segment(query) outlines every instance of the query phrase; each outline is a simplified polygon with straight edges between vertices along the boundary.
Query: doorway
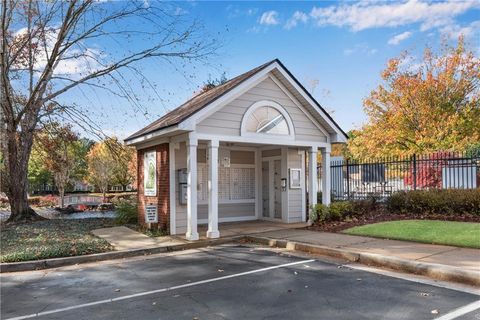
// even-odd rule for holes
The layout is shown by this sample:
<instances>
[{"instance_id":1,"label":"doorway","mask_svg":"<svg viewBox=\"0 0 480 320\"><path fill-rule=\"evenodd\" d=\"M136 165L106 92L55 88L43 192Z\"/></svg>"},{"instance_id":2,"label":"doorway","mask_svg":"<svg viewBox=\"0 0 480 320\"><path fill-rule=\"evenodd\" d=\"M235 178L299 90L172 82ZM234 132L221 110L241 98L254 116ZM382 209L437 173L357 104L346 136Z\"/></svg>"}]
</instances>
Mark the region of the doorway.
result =
<instances>
[{"instance_id":1,"label":"doorway","mask_svg":"<svg viewBox=\"0 0 480 320\"><path fill-rule=\"evenodd\" d=\"M282 220L282 200L281 177L281 157L270 157L267 159L263 158L262 163L262 217L265 219L269 219Z\"/></svg>"}]
</instances>

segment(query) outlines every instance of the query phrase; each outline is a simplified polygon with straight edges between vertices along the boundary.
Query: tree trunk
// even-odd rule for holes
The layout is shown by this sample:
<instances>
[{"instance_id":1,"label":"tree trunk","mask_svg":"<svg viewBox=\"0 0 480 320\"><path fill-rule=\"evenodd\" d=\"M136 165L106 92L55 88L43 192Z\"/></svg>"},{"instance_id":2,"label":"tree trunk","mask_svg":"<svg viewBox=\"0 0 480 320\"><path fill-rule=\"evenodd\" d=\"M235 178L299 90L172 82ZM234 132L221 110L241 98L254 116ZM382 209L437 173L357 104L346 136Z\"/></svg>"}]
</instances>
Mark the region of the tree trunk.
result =
<instances>
[{"instance_id":1,"label":"tree trunk","mask_svg":"<svg viewBox=\"0 0 480 320\"><path fill-rule=\"evenodd\" d=\"M9 201L11 210L11 214L7 221L10 222L19 222L24 221L43 220L44 218L38 215L34 210L29 207L28 200L28 181L27 177L28 173L28 163L31 147L33 140L33 134L23 133L21 137L17 137L15 130L7 130L7 135L6 170L7 190L6 191Z\"/></svg>"},{"instance_id":2,"label":"tree trunk","mask_svg":"<svg viewBox=\"0 0 480 320\"><path fill-rule=\"evenodd\" d=\"M101 202L106 203L106 188L102 188L103 197L103 201Z\"/></svg>"},{"instance_id":3,"label":"tree trunk","mask_svg":"<svg viewBox=\"0 0 480 320\"><path fill-rule=\"evenodd\" d=\"M63 187L60 187L59 189L60 203L60 207L63 208L64 208L64 201L65 191Z\"/></svg>"}]
</instances>

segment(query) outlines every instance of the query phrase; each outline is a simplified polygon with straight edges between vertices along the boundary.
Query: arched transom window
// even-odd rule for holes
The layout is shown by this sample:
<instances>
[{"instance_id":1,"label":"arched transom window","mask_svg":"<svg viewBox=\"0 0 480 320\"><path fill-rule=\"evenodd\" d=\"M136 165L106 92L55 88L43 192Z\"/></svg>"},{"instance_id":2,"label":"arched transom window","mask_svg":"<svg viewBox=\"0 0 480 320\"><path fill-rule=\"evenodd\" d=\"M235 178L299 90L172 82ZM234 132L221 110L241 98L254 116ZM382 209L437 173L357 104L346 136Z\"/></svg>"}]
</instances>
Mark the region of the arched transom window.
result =
<instances>
[{"instance_id":1,"label":"arched transom window","mask_svg":"<svg viewBox=\"0 0 480 320\"><path fill-rule=\"evenodd\" d=\"M293 135L293 125L287 112L278 104L272 101L259 101L252 105L245 114L242 124L242 135L263 134L283 135L288 136Z\"/></svg>"}]
</instances>

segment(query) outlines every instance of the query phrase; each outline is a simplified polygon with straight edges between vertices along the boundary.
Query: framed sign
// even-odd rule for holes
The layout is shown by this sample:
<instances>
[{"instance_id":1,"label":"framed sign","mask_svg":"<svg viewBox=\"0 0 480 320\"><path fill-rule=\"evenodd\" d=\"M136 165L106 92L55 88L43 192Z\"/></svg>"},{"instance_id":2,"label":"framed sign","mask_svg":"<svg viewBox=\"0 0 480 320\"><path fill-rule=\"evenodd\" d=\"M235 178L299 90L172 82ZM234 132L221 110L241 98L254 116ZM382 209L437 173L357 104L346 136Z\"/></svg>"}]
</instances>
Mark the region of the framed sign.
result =
<instances>
[{"instance_id":1,"label":"framed sign","mask_svg":"<svg viewBox=\"0 0 480 320\"><path fill-rule=\"evenodd\" d=\"M157 179L156 156L156 151L151 151L144 154L144 196L156 196L157 190L157 182L156 184Z\"/></svg>"},{"instance_id":2,"label":"framed sign","mask_svg":"<svg viewBox=\"0 0 480 320\"><path fill-rule=\"evenodd\" d=\"M158 223L158 210L156 205L149 205L145 206L145 223Z\"/></svg>"},{"instance_id":3,"label":"framed sign","mask_svg":"<svg viewBox=\"0 0 480 320\"><path fill-rule=\"evenodd\" d=\"M301 187L301 169L290 169L290 189L300 189Z\"/></svg>"}]
</instances>

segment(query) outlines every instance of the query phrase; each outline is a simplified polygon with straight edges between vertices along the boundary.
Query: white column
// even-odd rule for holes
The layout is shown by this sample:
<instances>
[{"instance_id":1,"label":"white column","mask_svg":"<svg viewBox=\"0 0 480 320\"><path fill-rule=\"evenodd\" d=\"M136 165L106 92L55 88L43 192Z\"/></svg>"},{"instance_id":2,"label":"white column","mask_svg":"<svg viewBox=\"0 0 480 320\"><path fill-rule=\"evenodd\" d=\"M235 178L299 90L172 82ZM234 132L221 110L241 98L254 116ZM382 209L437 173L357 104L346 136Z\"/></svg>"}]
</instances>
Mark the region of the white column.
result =
<instances>
[{"instance_id":1,"label":"white column","mask_svg":"<svg viewBox=\"0 0 480 320\"><path fill-rule=\"evenodd\" d=\"M199 235L197 229L197 150L198 140L194 136L189 136L189 138L187 141L187 231L186 236L187 240L199 240Z\"/></svg>"},{"instance_id":2,"label":"white column","mask_svg":"<svg viewBox=\"0 0 480 320\"><path fill-rule=\"evenodd\" d=\"M309 150L309 184L308 182L309 191L308 189L310 213L312 211L312 207L316 205L317 203L317 186L318 182L317 165L317 151L318 153L317 147L311 147Z\"/></svg>"},{"instance_id":3,"label":"white column","mask_svg":"<svg viewBox=\"0 0 480 320\"><path fill-rule=\"evenodd\" d=\"M322 151L322 203L325 205L329 205L331 201L331 181L330 158L330 149L328 148L323 148Z\"/></svg>"},{"instance_id":4,"label":"white column","mask_svg":"<svg viewBox=\"0 0 480 320\"><path fill-rule=\"evenodd\" d=\"M215 140L209 141L208 150L209 159L208 174L208 225L207 238L219 238L220 234L218 228L218 152L219 142Z\"/></svg>"},{"instance_id":5,"label":"white column","mask_svg":"<svg viewBox=\"0 0 480 320\"><path fill-rule=\"evenodd\" d=\"M170 235L176 235L176 183L177 185L176 177L175 156L176 144L170 140L169 145L169 172L170 194L170 205L169 203L170 211Z\"/></svg>"}]
</instances>

